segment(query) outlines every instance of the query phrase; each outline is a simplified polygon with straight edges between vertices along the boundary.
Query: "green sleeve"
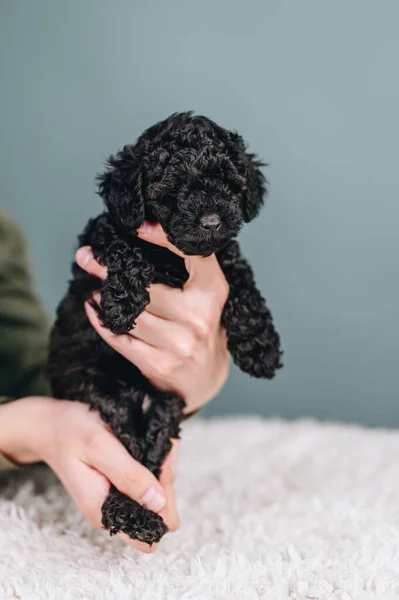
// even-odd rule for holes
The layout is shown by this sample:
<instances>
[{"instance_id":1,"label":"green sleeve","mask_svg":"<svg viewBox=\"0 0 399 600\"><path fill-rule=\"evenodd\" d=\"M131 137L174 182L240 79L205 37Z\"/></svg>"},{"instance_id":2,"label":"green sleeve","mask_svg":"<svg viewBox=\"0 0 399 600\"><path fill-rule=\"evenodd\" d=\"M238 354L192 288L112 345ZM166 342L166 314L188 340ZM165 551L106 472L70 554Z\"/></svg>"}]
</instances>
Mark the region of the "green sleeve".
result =
<instances>
[{"instance_id":1,"label":"green sleeve","mask_svg":"<svg viewBox=\"0 0 399 600\"><path fill-rule=\"evenodd\" d=\"M26 244L16 224L0 210L0 403L25 396L40 395L49 395L49 386L44 375L44 367L47 351L49 328L48 319L35 294L29 272ZM9 467L11 463L0 456L0 469Z\"/></svg>"}]
</instances>

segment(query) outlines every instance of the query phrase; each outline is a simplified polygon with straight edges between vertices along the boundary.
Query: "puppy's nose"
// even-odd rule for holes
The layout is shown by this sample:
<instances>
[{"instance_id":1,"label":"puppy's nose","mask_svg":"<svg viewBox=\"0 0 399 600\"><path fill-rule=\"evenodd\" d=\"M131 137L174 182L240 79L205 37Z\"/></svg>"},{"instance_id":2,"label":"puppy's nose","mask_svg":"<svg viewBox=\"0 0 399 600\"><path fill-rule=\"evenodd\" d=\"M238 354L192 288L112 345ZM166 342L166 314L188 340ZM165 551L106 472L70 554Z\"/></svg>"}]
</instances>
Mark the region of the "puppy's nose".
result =
<instances>
[{"instance_id":1,"label":"puppy's nose","mask_svg":"<svg viewBox=\"0 0 399 600\"><path fill-rule=\"evenodd\" d=\"M219 229L221 225L221 221L219 216L215 213L211 213L213 214L208 214L202 217L200 222L203 229L207 230L208 231L215 230Z\"/></svg>"}]
</instances>

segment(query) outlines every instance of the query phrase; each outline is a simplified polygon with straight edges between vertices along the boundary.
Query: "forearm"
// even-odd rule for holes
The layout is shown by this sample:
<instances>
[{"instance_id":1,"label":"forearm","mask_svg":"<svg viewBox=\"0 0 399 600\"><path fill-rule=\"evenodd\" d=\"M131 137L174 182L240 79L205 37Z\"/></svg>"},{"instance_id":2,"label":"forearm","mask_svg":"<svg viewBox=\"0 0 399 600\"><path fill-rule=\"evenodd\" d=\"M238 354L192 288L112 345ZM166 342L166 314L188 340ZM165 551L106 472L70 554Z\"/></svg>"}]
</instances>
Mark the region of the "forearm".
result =
<instances>
[{"instance_id":1,"label":"forearm","mask_svg":"<svg viewBox=\"0 0 399 600\"><path fill-rule=\"evenodd\" d=\"M51 403L51 399L35 397L31 397L0 404L0 470L5 470L32 463L37 462L41 460L41 445L39 425L43 423L45 418L48 414Z\"/></svg>"},{"instance_id":2,"label":"forearm","mask_svg":"<svg viewBox=\"0 0 399 600\"><path fill-rule=\"evenodd\" d=\"M7 441L5 438L5 433L7 429L7 424L5 420L5 412L2 405L4 405L9 402L14 400L13 399L5 396L0 396L0 472L13 469L17 467L18 465L8 459L5 453L6 451Z\"/></svg>"}]
</instances>

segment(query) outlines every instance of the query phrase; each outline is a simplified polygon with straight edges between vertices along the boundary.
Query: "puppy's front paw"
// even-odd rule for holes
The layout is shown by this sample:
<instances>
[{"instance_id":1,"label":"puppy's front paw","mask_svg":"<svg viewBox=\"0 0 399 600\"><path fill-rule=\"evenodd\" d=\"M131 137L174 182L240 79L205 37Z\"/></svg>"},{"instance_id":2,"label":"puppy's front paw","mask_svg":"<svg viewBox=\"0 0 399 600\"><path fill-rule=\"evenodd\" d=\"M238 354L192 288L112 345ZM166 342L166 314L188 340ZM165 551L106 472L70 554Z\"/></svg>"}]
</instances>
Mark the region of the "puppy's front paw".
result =
<instances>
[{"instance_id":1,"label":"puppy's front paw","mask_svg":"<svg viewBox=\"0 0 399 600\"><path fill-rule=\"evenodd\" d=\"M277 346L272 346L269 344L261 344L258 340L252 341L242 342L229 349L236 365L244 372L254 377L259 378L272 379L275 375L277 370L282 367L281 359L282 353Z\"/></svg>"},{"instance_id":2,"label":"puppy's front paw","mask_svg":"<svg viewBox=\"0 0 399 600\"><path fill-rule=\"evenodd\" d=\"M104 308L100 307L99 314L100 319L104 327L108 328L113 334L118 335L126 334L134 328L136 319L138 315L133 315L124 312L124 308L119 305L115 305L109 310L104 310Z\"/></svg>"},{"instance_id":3,"label":"puppy's front paw","mask_svg":"<svg viewBox=\"0 0 399 600\"><path fill-rule=\"evenodd\" d=\"M113 334L118 335L125 334L132 330L135 326L135 320L144 310L149 301L149 294L145 289L142 294L138 294L133 299L130 294L120 293L112 287L108 286L102 289L101 296L99 315L104 326L111 330Z\"/></svg>"},{"instance_id":4,"label":"puppy's front paw","mask_svg":"<svg viewBox=\"0 0 399 600\"><path fill-rule=\"evenodd\" d=\"M272 317L264 299L258 290L254 287L240 288L235 293L231 292L222 315L222 322L226 329L228 338L228 348L235 363L243 371L254 377L272 379L278 369L282 367L281 360L282 352L280 346L280 338L274 326Z\"/></svg>"}]
</instances>

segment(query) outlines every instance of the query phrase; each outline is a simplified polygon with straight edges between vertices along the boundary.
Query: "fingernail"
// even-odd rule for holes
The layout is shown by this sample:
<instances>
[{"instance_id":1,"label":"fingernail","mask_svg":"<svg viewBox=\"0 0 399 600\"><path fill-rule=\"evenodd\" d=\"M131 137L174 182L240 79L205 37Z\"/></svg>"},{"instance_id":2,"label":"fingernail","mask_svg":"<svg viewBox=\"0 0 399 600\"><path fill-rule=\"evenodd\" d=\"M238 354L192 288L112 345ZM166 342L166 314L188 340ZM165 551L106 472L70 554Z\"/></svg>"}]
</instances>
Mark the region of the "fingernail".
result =
<instances>
[{"instance_id":1,"label":"fingernail","mask_svg":"<svg viewBox=\"0 0 399 600\"><path fill-rule=\"evenodd\" d=\"M146 508L153 511L153 512L157 512L161 510L165 506L166 502L165 498L159 489L155 486L151 486L144 495L141 500L142 505Z\"/></svg>"},{"instance_id":2,"label":"fingernail","mask_svg":"<svg viewBox=\"0 0 399 600\"><path fill-rule=\"evenodd\" d=\"M138 230L140 233L147 234L151 233L152 229L153 229L152 225L148 221L144 221L142 225L140 226Z\"/></svg>"},{"instance_id":3,"label":"fingernail","mask_svg":"<svg viewBox=\"0 0 399 600\"><path fill-rule=\"evenodd\" d=\"M79 261L83 266L87 266L87 265L93 257L93 255L90 249L91 248L83 247L78 250L77 256L79 257Z\"/></svg>"}]
</instances>

